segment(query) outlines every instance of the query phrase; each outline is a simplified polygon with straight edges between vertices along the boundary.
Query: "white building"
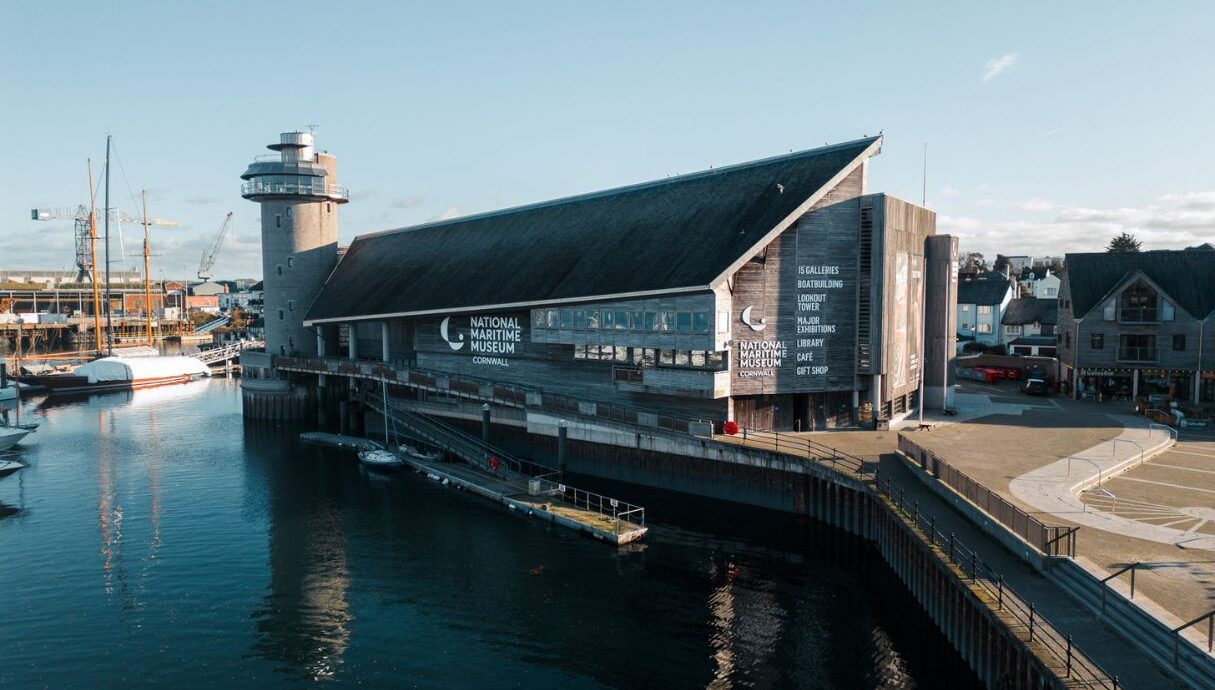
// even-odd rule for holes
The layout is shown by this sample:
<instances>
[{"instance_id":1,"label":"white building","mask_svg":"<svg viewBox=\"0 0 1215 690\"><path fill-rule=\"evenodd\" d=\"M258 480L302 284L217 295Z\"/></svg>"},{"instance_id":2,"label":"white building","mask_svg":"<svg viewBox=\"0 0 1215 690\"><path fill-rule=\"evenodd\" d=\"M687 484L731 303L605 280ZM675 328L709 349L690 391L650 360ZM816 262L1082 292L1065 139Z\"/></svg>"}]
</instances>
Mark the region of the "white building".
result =
<instances>
[{"instance_id":1,"label":"white building","mask_svg":"<svg viewBox=\"0 0 1215 690\"><path fill-rule=\"evenodd\" d=\"M988 346L996 346L1001 344L1001 323L1005 310L1014 297L1014 283L1005 280L998 274L993 275L999 277L987 277L961 281L958 285L957 310L958 338L971 337L980 344Z\"/></svg>"},{"instance_id":2,"label":"white building","mask_svg":"<svg viewBox=\"0 0 1215 690\"><path fill-rule=\"evenodd\" d=\"M1020 272L1019 283L1032 297L1043 299L1057 299L1061 282L1060 278L1052 273L1048 266L1027 267Z\"/></svg>"}]
</instances>

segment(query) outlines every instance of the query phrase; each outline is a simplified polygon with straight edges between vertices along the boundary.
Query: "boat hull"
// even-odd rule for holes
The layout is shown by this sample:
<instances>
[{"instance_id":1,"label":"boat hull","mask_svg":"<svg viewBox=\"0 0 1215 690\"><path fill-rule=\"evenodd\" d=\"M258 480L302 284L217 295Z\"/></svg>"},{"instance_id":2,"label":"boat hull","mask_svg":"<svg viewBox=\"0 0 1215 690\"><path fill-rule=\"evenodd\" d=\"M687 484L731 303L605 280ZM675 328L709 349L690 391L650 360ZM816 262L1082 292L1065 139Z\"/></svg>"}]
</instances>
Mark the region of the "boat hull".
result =
<instances>
[{"instance_id":1,"label":"boat hull","mask_svg":"<svg viewBox=\"0 0 1215 690\"><path fill-rule=\"evenodd\" d=\"M180 375L139 379L124 381L102 381L90 383L88 377L65 374L40 377L34 377L36 385L43 386L52 394L122 391L184 383L200 378L193 375Z\"/></svg>"},{"instance_id":2,"label":"boat hull","mask_svg":"<svg viewBox=\"0 0 1215 690\"><path fill-rule=\"evenodd\" d=\"M14 446L33 431L20 428L14 429L5 428L0 430L0 451L8 450Z\"/></svg>"}]
</instances>

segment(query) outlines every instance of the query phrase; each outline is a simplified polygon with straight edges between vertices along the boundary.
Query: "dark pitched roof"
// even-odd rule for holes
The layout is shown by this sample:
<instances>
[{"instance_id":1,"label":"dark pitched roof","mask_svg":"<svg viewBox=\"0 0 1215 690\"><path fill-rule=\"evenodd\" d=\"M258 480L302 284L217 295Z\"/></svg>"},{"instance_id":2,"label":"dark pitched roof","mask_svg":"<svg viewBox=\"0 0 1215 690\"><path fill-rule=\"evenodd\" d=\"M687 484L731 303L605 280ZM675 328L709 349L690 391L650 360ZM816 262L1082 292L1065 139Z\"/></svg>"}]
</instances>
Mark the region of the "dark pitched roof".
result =
<instances>
[{"instance_id":1,"label":"dark pitched roof","mask_svg":"<svg viewBox=\"0 0 1215 690\"><path fill-rule=\"evenodd\" d=\"M1057 337L1054 335L1032 335L1030 336L1022 336L1010 341L1009 345L1038 346L1053 346L1057 345Z\"/></svg>"},{"instance_id":2,"label":"dark pitched roof","mask_svg":"<svg viewBox=\"0 0 1215 690\"><path fill-rule=\"evenodd\" d=\"M1170 296L1183 309L1197 318L1206 318L1215 308L1215 252L1205 251L1158 250L1132 253L1088 253L1066 254L1066 281L1068 281L1073 312L1077 317L1085 315L1108 293L1135 272L1141 271Z\"/></svg>"},{"instance_id":3,"label":"dark pitched roof","mask_svg":"<svg viewBox=\"0 0 1215 690\"><path fill-rule=\"evenodd\" d=\"M532 205L357 237L337 266L308 313L307 322L595 298L612 295L704 289L828 183L878 148L880 136L674 178Z\"/></svg>"},{"instance_id":4,"label":"dark pitched roof","mask_svg":"<svg viewBox=\"0 0 1215 690\"><path fill-rule=\"evenodd\" d=\"M1057 321L1058 300L1054 298L1015 298L1010 301L1001 321L1005 325L1020 325L1037 323L1055 325Z\"/></svg>"},{"instance_id":5,"label":"dark pitched roof","mask_svg":"<svg viewBox=\"0 0 1215 690\"><path fill-rule=\"evenodd\" d=\"M958 289L957 304L993 305L1000 304L1003 300L1007 291L1011 288L1011 284L1001 276L1002 280L975 280L959 282Z\"/></svg>"},{"instance_id":6,"label":"dark pitched roof","mask_svg":"<svg viewBox=\"0 0 1215 690\"><path fill-rule=\"evenodd\" d=\"M249 289L251 291L264 291L264 281L258 281L252 285Z\"/></svg>"}]
</instances>

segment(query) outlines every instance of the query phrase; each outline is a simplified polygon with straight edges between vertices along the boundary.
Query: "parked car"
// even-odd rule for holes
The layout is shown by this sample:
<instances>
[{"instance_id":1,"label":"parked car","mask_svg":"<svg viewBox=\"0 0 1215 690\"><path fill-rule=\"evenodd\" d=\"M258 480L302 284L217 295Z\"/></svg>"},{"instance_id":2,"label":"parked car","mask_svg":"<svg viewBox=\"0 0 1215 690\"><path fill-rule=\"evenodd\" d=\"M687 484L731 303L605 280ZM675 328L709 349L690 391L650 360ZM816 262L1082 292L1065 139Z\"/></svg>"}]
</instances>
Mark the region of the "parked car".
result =
<instances>
[{"instance_id":1,"label":"parked car","mask_svg":"<svg viewBox=\"0 0 1215 690\"><path fill-rule=\"evenodd\" d=\"M1044 396L1049 394L1049 387L1045 380L1037 378L1028 378L1022 386L1022 392L1028 395L1042 395Z\"/></svg>"}]
</instances>

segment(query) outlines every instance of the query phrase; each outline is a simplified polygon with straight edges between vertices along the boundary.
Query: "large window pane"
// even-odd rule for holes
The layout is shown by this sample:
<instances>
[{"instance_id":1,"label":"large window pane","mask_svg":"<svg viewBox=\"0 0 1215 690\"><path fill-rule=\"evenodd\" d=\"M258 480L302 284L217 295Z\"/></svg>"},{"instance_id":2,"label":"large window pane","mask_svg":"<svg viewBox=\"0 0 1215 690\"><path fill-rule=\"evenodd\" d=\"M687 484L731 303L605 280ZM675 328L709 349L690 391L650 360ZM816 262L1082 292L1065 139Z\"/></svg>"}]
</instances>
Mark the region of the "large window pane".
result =
<instances>
[{"instance_id":1,"label":"large window pane","mask_svg":"<svg viewBox=\"0 0 1215 690\"><path fill-rule=\"evenodd\" d=\"M692 322L691 313L685 312L678 312L676 316L677 322L677 326L676 330L681 333L690 333Z\"/></svg>"},{"instance_id":2,"label":"large window pane","mask_svg":"<svg viewBox=\"0 0 1215 690\"><path fill-rule=\"evenodd\" d=\"M588 322L587 327L590 329L596 329L600 328L600 312L596 309L591 309L587 311L587 318Z\"/></svg>"},{"instance_id":3,"label":"large window pane","mask_svg":"<svg viewBox=\"0 0 1215 690\"><path fill-rule=\"evenodd\" d=\"M560 309L560 320L562 329L572 329L574 324L574 319L572 309Z\"/></svg>"},{"instance_id":4,"label":"large window pane","mask_svg":"<svg viewBox=\"0 0 1215 690\"><path fill-rule=\"evenodd\" d=\"M586 310L582 309L574 309L574 329L587 329L587 317Z\"/></svg>"},{"instance_id":5,"label":"large window pane","mask_svg":"<svg viewBox=\"0 0 1215 690\"><path fill-rule=\"evenodd\" d=\"M629 320L630 316L628 311L624 310L617 310L614 312L615 326L616 329L629 329Z\"/></svg>"},{"instance_id":6,"label":"large window pane","mask_svg":"<svg viewBox=\"0 0 1215 690\"><path fill-rule=\"evenodd\" d=\"M710 333L710 324L709 313L703 312L696 312L693 316L693 324L694 332L699 333Z\"/></svg>"}]
</instances>

